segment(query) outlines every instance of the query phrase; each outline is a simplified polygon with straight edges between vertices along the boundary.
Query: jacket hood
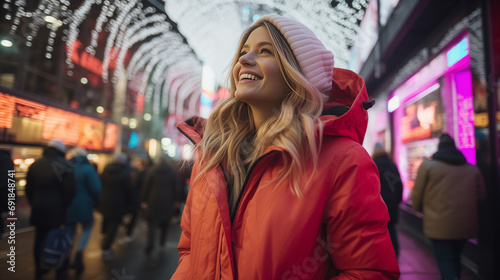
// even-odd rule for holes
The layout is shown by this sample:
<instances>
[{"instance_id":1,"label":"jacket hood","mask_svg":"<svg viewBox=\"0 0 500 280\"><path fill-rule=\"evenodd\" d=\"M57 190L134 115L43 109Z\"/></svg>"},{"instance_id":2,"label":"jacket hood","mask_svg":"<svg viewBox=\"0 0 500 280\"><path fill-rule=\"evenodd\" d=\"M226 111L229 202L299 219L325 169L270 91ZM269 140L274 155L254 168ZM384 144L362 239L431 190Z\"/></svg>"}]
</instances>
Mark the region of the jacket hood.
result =
<instances>
[{"instance_id":1,"label":"jacket hood","mask_svg":"<svg viewBox=\"0 0 500 280\"><path fill-rule=\"evenodd\" d=\"M322 114L319 119L324 123L323 134L331 136L342 136L347 137L361 144L363 142L367 127L368 119L367 109L374 105L374 100L368 101L368 97L364 81L358 74L346 69L334 68L332 80L332 89L326 94L328 98L324 105ZM178 124L178 129L189 138L196 143L200 142L202 138L204 125L206 120L199 117L194 117L182 123Z\"/></svg>"},{"instance_id":2,"label":"jacket hood","mask_svg":"<svg viewBox=\"0 0 500 280\"><path fill-rule=\"evenodd\" d=\"M440 136L438 147L438 151L433 154L432 158L434 159L443 161L452 164L459 165L464 164L467 162L465 157L462 152L457 149L454 140L449 134L445 133Z\"/></svg>"},{"instance_id":3,"label":"jacket hood","mask_svg":"<svg viewBox=\"0 0 500 280\"><path fill-rule=\"evenodd\" d=\"M432 155L432 159L439 160L452 164L457 165L461 165L467 163L466 159L462 152L457 149L454 147L443 147L445 148L440 147L437 152Z\"/></svg>"},{"instance_id":4,"label":"jacket hood","mask_svg":"<svg viewBox=\"0 0 500 280\"><path fill-rule=\"evenodd\" d=\"M368 118L367 109L374 105L374 100L368 102L368 97L364 81L358 74L346 69L334 68L332 80L333 85L331 91L327 93L328 99L324 106L323 112L320 118L324 125L324 135L337 136L342 136L347 137L361 144L362 145L367 128Z\"/></svg>"}]
</instances>

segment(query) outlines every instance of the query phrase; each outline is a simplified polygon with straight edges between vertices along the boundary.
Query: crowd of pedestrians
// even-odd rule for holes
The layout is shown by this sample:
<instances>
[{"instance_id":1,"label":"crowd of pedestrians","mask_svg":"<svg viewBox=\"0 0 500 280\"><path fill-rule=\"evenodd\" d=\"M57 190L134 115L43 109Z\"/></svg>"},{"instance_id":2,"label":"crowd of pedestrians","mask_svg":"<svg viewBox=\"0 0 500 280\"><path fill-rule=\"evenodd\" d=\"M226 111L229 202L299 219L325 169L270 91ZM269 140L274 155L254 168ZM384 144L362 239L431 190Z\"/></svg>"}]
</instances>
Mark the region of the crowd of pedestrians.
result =
<instances>
[{"instance_id":1,"label":"crowd of pedestrians","mask_svg":"<svg viewBox=\"0 0 500 280\"><path fill-rule=\"evenodd\" d=\"M75 239L77 230L81 229L78 240L73 240L73 254L65 257L63 263L56 267L56 280L68 279L68 269L74 269L77 275L81 274L85 268L84 263L84 251L89 240L96 212L102 214L102 257L109 258L113 256L112 249L118 229L123 226L127 232L128 241L133 241L133 231L138 219L143 217L148 223L148 241L144 253L149 254L155 247L156 229L161 229L160 245L165 244L169 224L181 202L184 190L179 172L167 158L159 158L153 166L149 158L143 158L141 167L132 166L131 157L124 153L117 154L113 161L105 166L101 174L98 174L96 166L87 159L88 153L84 148L74 147L68 150L65 144L58 140L50 140L45 148L42 158L35 161L29 168L26 179L26 196L31 208L30 222L35 228L35 239L33 253L35 264L35 279L42 279L49 270L43 264L41 259L45 240L51 230L58 228L65 229L71 238ZM12 161L2 161L7 169L12 168ZM130 216L128 224L123 220L126 215Z\"/></svg>"}]
</instances>

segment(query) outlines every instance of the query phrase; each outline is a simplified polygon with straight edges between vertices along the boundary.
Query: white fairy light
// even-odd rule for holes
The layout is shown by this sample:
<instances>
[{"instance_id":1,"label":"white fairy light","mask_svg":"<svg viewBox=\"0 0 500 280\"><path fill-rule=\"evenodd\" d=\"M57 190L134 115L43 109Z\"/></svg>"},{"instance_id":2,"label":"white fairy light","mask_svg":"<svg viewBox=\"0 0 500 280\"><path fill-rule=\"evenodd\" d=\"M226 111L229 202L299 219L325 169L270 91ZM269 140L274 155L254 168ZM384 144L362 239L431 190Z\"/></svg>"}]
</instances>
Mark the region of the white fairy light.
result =
<instances>
[{"instance_id":1,"label":"white fairy light","mask_svg":"<svg viewBox=\"0 0 500 280\"><path fill-rule=\"evenodd\" d=\"M170 85L169 92L170 93L169 98L169 114L176 114L182 117L183 113L183 107L178 104L183 104L186 97L185 94L180 94L179 90L178 90L181 86L186 87L197 85L198 87L198 91L201 91L201 63L193 57L191 57L178 62L169 67L167 73L166 72L165 84ZM187 78L192 80L190 82L186 82Z\"/></svg>"},{"instance_id":2,"label":"white fairy light","mask_svg":"<svg viewBox=\"0 0 500 280\"><path fill-rule=\"evenodd\" d=\"M5 15L5 19L7 20L11 20L12 18L11 12L12 10L10 3L11 5L11 0L6 0L4 4L3 3L3 8L7 11Z\"/></svg>"},{"instance_id":3,"label":"white fairy light","mask_svg":"<svg viewBox=\"0 0 500 280\"><path fill-rule=\"evenodd\" d=\"M157 55L160 50L167 44L176 40L179 36L175 37L171 35L174 33L168 32L161 35L163 36L156 37L151 40L140 45L140 46L134 53L129 63L128 68L128 80L132 79L144 66L153 56Z\"/></svg>"},{"instance_id":4,"label":"white fairy light","mask_svg":"<svg viewBox=\"0 0 500 280\"><path fill-rule=\"evenodd\" d=\"M165 0L165 9L173 21L177 22L179 29L202 60L211 66L218 75L223 75L227 71L226 67L235 51L236 42L246 26L240 25L240 19L231 17L239 14L242 6L248 6L248 1L232 0L189 0L183 1ZM330 5L330 1L311 1L291 0L287 1L277 0L254 0L251 4L259 4L267 8L264 13L279 11L284 15L296 18L314 31L320 40L334 53L337 67L345 67L349 58L349 49L358 30L357 22L363 18L364 10L368 4L368 0L353 0L351 6L342 0L334 9ZM224 14L223 18L219 14Z\"/></svg>"},{"instance_id":5,"label":"white fairy light","mask_svg":"<svg viewBox=\"0 0 500 280\"><path fill-rule=\"evenodd\" d=\"M25 15L24 8L25 4L26 6L26 1L22 0L17 0L15 3L16 7L17 5L17 10L15 16L13 20L13 23L10 30L10 34L15 34L16 31L20 22L20 18L24 16Z\"/></svg>"},{"instance_id":6,"label":"white fairy light","mask_svg":"<svg viewBox=\"0 0 500 280\"><path fill-rule=\"evenodd\" d=\"M101 11L101 12L96 21L96 24L94 30L92 30L91 35L91 41L89 46L87 46L86 51L91 54L95 56L95 47L97 47L97 39L100 32L102 31L102 27L104 23L107 19L107 15L110 8L109 3L109 1L107 6L106 3L105 3Z\"/></svg>"},{"instance_id":7,"label":"white fairy light","mask_svg":"<svg viewBox=\"0 0 500 280\"><path fill-rule=\"evenodd\" d=\"M79 34L79 28L78 30L79 25L83 22L86 16L89 12L91 8L95 1L91 0L86 0L79 8L74 11L72 19L70 24L66 44L67 48L67 57L70 58L73 56L73 45L76 41ZM69 68L73 68L73 63L72 65L71 60L67 60L67 64Z\"/></svg>"},{"instance_id":8,"label":"white fairy light","mask_svg":"<svg viewBox=\"0 0 500 280\"><path fill-rule=\"evenodd\" d=\"M72 61L74 46L80 35L80 27L96 8L100 9L93 29L87 35L90 39L87 45L83 46L85 51L103 61L102 77L105 82L111 74L111 82L117 82L120 76L116 73L126 73L127 79L133 79L139 72L143 73L138 90L143 93L146 102L153 102L153 109L155 114L168 107L171 112L181 115L194 113L201 91L201 60L213 68L220 82L226 76L227 68L234 53L236 45L244 28L251 24L252 17L269 13L279 13L299 20L312 29L327 48L333 51L337 66L344 67L347 63L350 47L358 30L357 23L363 18L365 9L369 0L338 1L336 8L331 7L330 1L313 0L309 1L293 0L255 0L251 2L240 0L189 0L181 1L165 0L165 12L176 25L181 35L173 30L165 14L157 12L154 7L144 7L140 0L84 0L75 10L70 10L70 0L40 0L34 12L26 10L27 0L4 0L3 7L6 11L5 19L10 21L10 34L16 34L22 28L26 46L32 46L40 28L48 28L49 32L45 47L45 57L51 58L59 29L63 29L60 37L66 44L66 52L67 75L74 75L72 70L75 66ZM103 31L106 39L103 53L95 54ZM110 66L111 61L116 61L116 69L111 71ZM128 53L132 56L127 65L125 60ZM185 104L189 107L186 112Z\"/></svg>"},{"instance_id":9,"label":"white fairy light","mask_svg":"<svg viewBox=\"0 0 500 280\"><path fill-rule=\"evenodd\" d=\"M104 53L103 66L103 73L102 78L106 81L108 77L108 68L111 57L110 58L112 48L114 44L116 38L118 34L118 31L122 23L130 11L137 3L137 1L131 1L126 4L119 3L120 7L119 12L116 19L111 24L108 37L106 44Z\"/></svg>"},{"instance_id":10,"label":"white fairy light","mask_svg":"<svg viewBox=\"0 0 500 280\"><path fill-rule=\"evenodd\" d=\"M125 37L124 43L120 50L117 60L117 69L114 73L119 73L120 70L124 68L123 62L125 57L126 51L136 43L142 41L150 36L161 34L166 30L170 29L170 24L166 22L160 24L159 28L153 27L146 27L139 29L137 33L133 34L128 31L132 30L136 30L133 28L127 31L128 35L130 35ZM146 24L149 21L145 20L138 23L138 25ZM107 69L103 66L105 71Z\"/></svg>"}]
</instances>

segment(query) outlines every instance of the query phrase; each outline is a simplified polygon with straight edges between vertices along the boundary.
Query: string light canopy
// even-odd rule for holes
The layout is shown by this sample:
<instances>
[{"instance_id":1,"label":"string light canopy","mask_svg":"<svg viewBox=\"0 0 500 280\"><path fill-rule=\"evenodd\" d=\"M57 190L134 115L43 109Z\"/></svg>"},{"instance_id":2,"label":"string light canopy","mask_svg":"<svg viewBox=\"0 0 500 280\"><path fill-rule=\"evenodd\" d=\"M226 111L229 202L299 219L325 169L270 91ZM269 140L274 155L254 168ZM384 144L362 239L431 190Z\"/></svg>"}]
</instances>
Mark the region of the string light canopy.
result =
<instances>
[{"instance_id":1,"label":"string light canopy","mask_svg":"<svg viewBox=\"0 0 500 280\"><path fill-rule=\"evenodd\" d=\"M5 11L5 20L11 23L10 34L23 37L27 47L31 47L41 28L47 28L49 32L45 46L45 59L52 59L55 40L62 40L66 46L66 63L68 67L67 76L75 75L73 57L76 43L82 44L86 53L102 60L102 69L98 71L105 82L117 83L124 72L128 80L134 79L140 73L142 81L139 90L146 102L154 102L153 114L157 114L167 108L172 112L181 115L194 112L201 89L202 64L209 65L215 73L220 85L225 80L229 64L240 36L249 25L261 16L270 13L285 15L296 19L313 29L319 38L335 55L336 67L347 67L349 56L349 50L358 31L359 22L362 18L369 0L332 1L316 0L256 0L252 1L232 0L151 0L147 1L133 0L84 0L78 1L58 0L40 0L35 9L33 4L25 0L5 0L2 7ZM90 26L90 34L82 34L83 30L89 31L83 26ZM22 21L27 22L27 27L19 28ZM187 113L182 111L188 105ZM91 24L84 24L90 20Z\"/></svg>"},{"instance_id":2,"label":"string light canopy","mask_svg":"<svg viewBox=\"0 0 500 280\"><path fill-rule=\"evenodd\" d=\"M301 0L257 0L251 1L229 0L165 0L165 9L170 18L177 23L179 31L186 37L188 42L203 61L212 67L218 77L226 75L230 61L235 52L235 48L242 33L251 23L264 14L275 13L294 18L311 28L328 49L334 53L336 66L347 68L350 51L359 28L359 23L362 19L369 0L332 1L316 0L305 1Z\"/></svg>"},{"instance_id":3,"label":"string light canopy","mask_svg":"<svg viewBox=\"0 0 500 280\"><path fill-rule=\"evenodd\" d=\"M167 19L167 15L146 1L134 0L127 1L85 0L74 3L67 1L41 0L33 11L29 11L29 7L33 8L33 3L21 0L6 0L2 7L6 11L4 20L11 22L10 35L23 37L27 47L32 47L33 41L41 27L49 29L49 35L46 39L45 57L51 60L55 40L62 40L66 46L66 52L67 76L73 76L75 64L73 58L77 50L75 44L84 44L84 51L102 61L102 69L97 69L101 75L104 82L117 83L122 73L126 73L126 77L131 80L140 72L142 79L141 85L138 89L139 95L145 96L145 101L153 103L153 114L157 114L169 107L176 108L178 102L175 97L168 98L169 91L164 91L168 68L173 65L182 64L184 76L177 76L178 81L186 80L193 81L193 77L199 80L196 84L201 85L201 64L199 59L185 40ZM179 89L186 98L193 94L191 87L183 86L187 89ZM82 34L85 25L91 27L90 34ZM28 27L18 28L24 21ZM56 34L61 34L60 29L63 35L56 39ZM168 100L175 100L174 104L169 104ZM182 108L176 113L183 114ZM192 91L188 94L184 94L186 90ZM194 111L194 107L187 110Z\"/></svg>"}]
</instances>

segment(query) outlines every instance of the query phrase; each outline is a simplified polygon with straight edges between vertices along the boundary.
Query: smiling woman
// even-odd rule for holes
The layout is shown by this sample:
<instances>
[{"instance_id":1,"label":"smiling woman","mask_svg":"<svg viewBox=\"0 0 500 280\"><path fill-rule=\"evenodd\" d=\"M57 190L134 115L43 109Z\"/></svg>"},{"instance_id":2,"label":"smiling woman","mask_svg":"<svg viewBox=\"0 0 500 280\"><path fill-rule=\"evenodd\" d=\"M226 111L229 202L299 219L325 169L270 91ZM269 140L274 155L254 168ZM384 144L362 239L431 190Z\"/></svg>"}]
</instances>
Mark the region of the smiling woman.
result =
<instances>
[{"instance_id":1,"label":"smiling woman","mask_svg":"<svg viewBox=\"0 0 500 280\"><path fill-rule=\"evenodd\" d=\"M273 110L279 110L281 102L287 93L291 91L280 69L275 53L277 53L273 46L271 38L268 31L265 26L260 26L253 31L250 35L242 48L239 59L233 69L233 78L237 84L235 95L236 99L243 101L250 106L255 122L256 128L260 127L261 124L273 114Z\"/></svg>"},{"instance_id":2,"label":"smiling woman","mask_svg":"<svg viewBox=\"0 0 500 280\"><path fill-rule=\"evenodd\" d=\"M233 60L230 75L230 97L221 101L206 121L196 117L179 125L179 129L197 145L199 156L193 167L191 185L181 223L183 231L179 244L180 259L178 268L172 279L328 279L332 278L381 279L397 279L399 275L398 265L386 225L389 219L387 209L380 196L380 188L377 168L362 146L368 118L363 102L368 98L363 80L351 71L335 68L333 54L325 48L310 29L295 20L276 15L268 15L259 19L243 34Z\"/></svg>"}]
</instances>

